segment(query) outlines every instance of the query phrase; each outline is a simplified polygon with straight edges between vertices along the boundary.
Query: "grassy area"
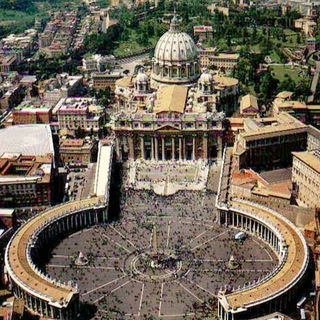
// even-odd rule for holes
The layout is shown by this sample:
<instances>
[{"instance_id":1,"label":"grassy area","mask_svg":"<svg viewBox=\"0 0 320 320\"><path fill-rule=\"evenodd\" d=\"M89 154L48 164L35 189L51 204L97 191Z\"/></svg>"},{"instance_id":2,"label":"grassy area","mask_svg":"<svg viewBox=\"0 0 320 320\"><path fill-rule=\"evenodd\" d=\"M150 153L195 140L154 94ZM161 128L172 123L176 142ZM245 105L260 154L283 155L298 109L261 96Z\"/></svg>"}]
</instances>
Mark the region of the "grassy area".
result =
<instances>
[{"instance_id":1,"label":"grassy area","mask_svg":"<svg viewBox=\"0 0 320 320\"><path fill-rule=\"evenodd\" d=\"M270 69L273 76L280 81L284 81L285 79L289 77L290 78L297 83L300 79L305 78L305 71L302 69L298 67L284 66L271 66Z\"/></svg>"},{"instance_id":2,"label":"grassy area","mask_svg":"<svg viewBox=\"0 0 320 320\"><path fill-rule=\"evenodd\" d=\"M277 63L281 63L281 60L279 56L275 51L276 50L272 50L270 54L270 56L272 60L272 62Z\"/></svg>"},{"instance_id":3,"label":"grassy area","mask_svg":"<svg viewBox=\"0 0 320 320\"><path fill-rule=\"evenodd\" d=\"M158 40L158 38L154 37L149 38L148 41L148 46L143 45L139 44L137 40L138 36L137 32L133 31L130 34L129 39L125 41L120 42L117 47L114 51L114 54L118 57L125 56L129 54L132 54L137 53L141 51L147 47L151 47L155 46Z\"/></svg>"},{"instance_id":4,"label":"grassy area","mask_svg":"<svg viewBox=\"0 0 320 320\"><path fill-rule=\"evenodd\" d=\"M282 38L278 39L270 34L270 40L274 47L281 48L292 48L290 49L296 48L300 45L298 42L300 36L300 44L304 41L297 31L296 32L290 29L284 29L285 38L284 42ZM235 51L240 51L244 46L242 42L241 37L231 38L232 50ZM255 44L249 45L251 53L260 53L261 49L260 42ZM226 39L219 39L216 44L218 49L225 50L227 46ZM281 60L274 50L270 54L274 62L278 63ZM263 28L258 27L256 31L257 31L257 36L262 36L262 35L266 36L266 31L263 31ZM248 27L249 33L253 31Z\"/></svg>"},{"instance_id":5,"label":"grassy area","mask_svg":"<svg viewBox=\"0 0 320 320\"><path fill-rule=\"evenodd\" d=\"M24 29L32 24L34 20L34 15L25 12L13 10L5 10L1 9L0 12L0 26L8 29L13 28L17 28L17 30L24 30Z\"/></svg>"}]
</instances>

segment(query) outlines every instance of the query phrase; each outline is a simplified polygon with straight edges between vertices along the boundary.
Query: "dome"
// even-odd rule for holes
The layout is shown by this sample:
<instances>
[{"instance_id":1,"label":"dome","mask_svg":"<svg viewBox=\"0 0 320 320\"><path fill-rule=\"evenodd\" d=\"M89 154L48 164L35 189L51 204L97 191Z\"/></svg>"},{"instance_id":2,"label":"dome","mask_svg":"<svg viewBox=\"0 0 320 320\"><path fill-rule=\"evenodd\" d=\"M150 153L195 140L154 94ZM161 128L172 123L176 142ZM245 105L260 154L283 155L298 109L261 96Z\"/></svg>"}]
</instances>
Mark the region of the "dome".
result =
<instances>
[{"instance_id":1,"label":"dome","mask_svg":"<svg viewBox=\"0 0 320 320\"><path fill-rule=\"evenodd\" d=\"M154 58L160 61L177 62L188 61L192 61L196 59L198 54L196 46L193 40L187 33L178 31L177 25L174 21L175 18L172 19L170 30L165 33L159 40L157 44L155 49Z\"/></svg>"},{"instance_id":2,"label":"dome","mask_svg":"<svg viewBox=\"0 0 320 320\"><path fill-rule=\"evenodd\" d=\"M199 69L198 50L192 38L187 33L179 31L179 22L175 14L171 21L170 28L159 40L156 46L152 63L152 72L151 76L154 87L158 87L161 85L174 85L172 84L191 86L196 82L199 76Z\"/></svg>"}]
</instances>

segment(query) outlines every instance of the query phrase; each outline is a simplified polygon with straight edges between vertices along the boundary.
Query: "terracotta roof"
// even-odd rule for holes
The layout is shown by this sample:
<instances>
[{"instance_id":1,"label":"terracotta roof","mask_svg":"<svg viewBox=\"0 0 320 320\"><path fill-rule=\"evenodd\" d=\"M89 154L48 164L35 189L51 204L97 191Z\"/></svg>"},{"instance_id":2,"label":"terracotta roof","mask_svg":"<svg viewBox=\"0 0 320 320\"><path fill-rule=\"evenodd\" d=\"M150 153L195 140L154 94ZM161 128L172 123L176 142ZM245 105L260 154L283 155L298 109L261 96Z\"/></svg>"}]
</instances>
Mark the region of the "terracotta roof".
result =
<instances>
[{"instance_id":1,"label":"terracotta roof","mask_svg":"<svg viewBox=\"0 0 320 320\"><path fill-rule=\"evenodd\" d=\"M74 147L79 147L83 146L84 142L84 140L82 139L67 139L63 141L60 146L63 147L71 147L69 146Z\"/></svg>"},{"instance_id":2,"label":"terracotta roof","mask_svg":"<svg viewBox=\"0 0 320 320\"><path fill-rule=\"evenodd\" d=\"M183 86L174 85L168 86L160 87L157 94L157 98L155 108L155 113L168 112L172 112L183 113L185 108L188 92L188 88Z\"/></svg>"},{"instance_id":3,"label":"terracotta roof","mask_svg":"<svg viewBox=\"0 0 320 320\"><path fill-rule=\"evenodd\" d=\"M250 94L247 94L241 98L240 105L240 111L243 111L247 109L248 108L253 108L258 111L259 111L257 99L256 97Z\"/></svg>"},{"instance_id":4,"label":"terracotta roof","mask_svg":"<svg viewBox=\"0 0 320 320\"><path fill-rule=\"evenodd\" d=\"M213 76L214 82L218 83L218 85L227 86L233 86L238 85L239 81L236 79L231 77L227 77L218 75L215 75Z\"/></svg>"},{"instance_id":5,"label":"terracotta roof","mask_svg":"<svg viewBox=\"0 0 320 320\"><path fill-rule=\"evenodd\" d=\"M131 76L127 76L129 77L124 77L117 80L116 79L115 85L121 87L129 88L131 86L133 82L133 77Z\"/></svg>"}]
</instances>

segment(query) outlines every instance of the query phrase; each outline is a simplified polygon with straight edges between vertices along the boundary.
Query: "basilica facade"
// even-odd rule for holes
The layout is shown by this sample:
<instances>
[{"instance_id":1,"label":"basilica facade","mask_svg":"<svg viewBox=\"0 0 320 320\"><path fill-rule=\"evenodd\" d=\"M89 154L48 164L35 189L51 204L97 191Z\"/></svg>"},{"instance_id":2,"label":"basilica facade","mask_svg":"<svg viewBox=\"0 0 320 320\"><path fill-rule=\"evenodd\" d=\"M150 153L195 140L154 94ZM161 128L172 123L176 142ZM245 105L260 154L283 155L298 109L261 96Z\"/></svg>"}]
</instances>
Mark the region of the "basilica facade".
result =
<instances>
[{"instance_id":1,"label":"basilica facade","mask_svg":"<svg viewBox=\"0 0 320 320\"><path fill-rule=\"evenodd\" d=\"M179 20L175 17L171 21L170 28L158 41L152 61L152 69L149 73L142 69L134 76L122 78L117 81L115 91L116 101L110 123L110 128L114 134L116 143L116 153L118 160L129 160L141 159L158 161L171 160L199 160L220 159L222 155L225 113L220 102L226 97L236 97L238 93L238 80L214 74L206 70L201 73L199 64L197 47L189 35L179 30Z\"/></svg>"}]
</instances>

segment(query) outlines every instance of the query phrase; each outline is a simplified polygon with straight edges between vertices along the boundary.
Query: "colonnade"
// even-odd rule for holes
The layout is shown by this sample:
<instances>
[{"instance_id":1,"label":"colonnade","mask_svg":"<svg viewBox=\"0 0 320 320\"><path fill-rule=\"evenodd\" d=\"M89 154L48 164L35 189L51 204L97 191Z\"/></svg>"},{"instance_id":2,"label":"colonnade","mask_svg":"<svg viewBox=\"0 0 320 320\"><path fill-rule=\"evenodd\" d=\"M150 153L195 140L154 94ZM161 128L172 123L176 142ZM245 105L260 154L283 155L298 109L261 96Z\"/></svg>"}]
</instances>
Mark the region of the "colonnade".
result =
<instances>
[{"instance_id":1,"label":"colonnade","mask_svg":"<svg viewBox=\"0 0 320 320\"><path fill-rule=\"evenodd\" d=\"M76 287L74 287L69 283L63 283L51 278L38 268L34 261L37 261L44 249L51 245L52 241L60 238L69 233L94 225L107 222L107 211L105 206L84 208L76 208L75 211L70 210L63 214L63 205L61 205L61 215L57 214L56 217L45 221L41 226L32 236L27 246L27 257L30 267L46 281L61 287L69 289L72 293L71 301L54 301L43 292L41 288L41 283L39 283L39 291L35 292L26 285L21 285L21 283L15 281L15 276L9 274L9 279L11 288L15 296L24 300L26 307L38 315L50 318L65 320L73 320L78 317L80 305L79 298L79 294ZM57 213L59 213L59 206L57 206Z\"/></svg>"},{"instance_id":2,"label":"colonnade","mask_svg":"<svg viewBox=\"0 0 320 320\"><path fill-rule=\"evenodd\" d=\"M63 320L66 319L70 320L72 319L76 319L80 311L79 296L78 294L74 295L73 299L68 305L68 307L64 308L59 308L48 302L35 296L24 290L18 285L12 282L12 290L14 294L17 298L23 299L26 307L36 313L49 318L55 319L59 319Z\"/></svg>"},{"instance_id":3,"label":"colonnade","mask_svg":"<svg viewBox=\"0 0 320 320\"><path fill-rule=\"evenodd\" d=\"M286 259L287 248L280 234L277 230L272 228L269 224L251 215L236 211L230 210L228 211L219 211L219 221L226 226L230 226L249 233L253 235L258 237L266 242L274 249L277 254L279 258L278 268L282 267L282 264ZM218 316L220 320L231 320L242 319L243 315L231 312L226 311L219 301L218 304ZM267 309L266 312L270 311L271 313L272 309L271 304L276 304L278 305L282 304L286 301L282 295L278 300L272 300L270 304L265 305L263 306L259 305L260 310ZM247 317L251 312L253 317L256 315L254 310L249 310L245 313ZM242 290L249 289L249 286L245 288ZM258 285L258 282L254 284L254 285ZM267 277L272 277L272 274Z\"/></svg>"},{"instance_id":4,"label":"colonnade","mask_svg":"<svg viewBox=\"0 0 320 320\"><path fill-rule=\"evenodd\" d=\"M149 135L137 135L136 137L128 136L123 139L125 140L116 139L116 152L119 160L123 160L123 150L125 149L128 153L128 158L132 160L139 158L146 160L163 161L180 161L204 159L205 160L211 157L209 153L209 138L207 134L197 135L196 134L187 136L181 135L161 135L157 136ZM222 137L217 136L216 144L212 146L216 149L217 160L222 158Z\"/></svg>"},{"instance_id":5,"label":"colonnade","mask_svg":"<svg viewBox=\"0 0 320 320\"><path fill-rule=\"evenodd\" d=\"M199 72L199 65L197 61L193 62L188 62L184 64L174 65L163 65L162 63L154 62L153 65L153 75L154 79L159 77L159 81L162 78L172 78L172 81L174 78L181 79L185 78L187 79L198 76Z\"/></svg>"},{"instance_id":6,"label":"colonnade","mask_svg":"<svg viewBox=\"0 0 320 320\"><path fill-rule=\"evenodd\" d=\"M261 205L240 199L236 199L230 202L231 207L218 205L218 219L221 224L239 229L258 237L266 242L269 246L273 248L279 259L277 266L266 276L231 293L219 292L218 299L218 316L220 320L238 320L249 319L279 311L287 310L292 302L300 295L301 289L305 284L306 274L309 259L307 245L303 236L293 223L276 212ZM272 289L272 280L277 277L277 287ZM270 280L270 292L266 291ZM243 301L237 303L241 296ZM297 252L300 253L298 258Z\"/></svg>"},{"instance_id":7,"label":"colonnade","mask_svg":"<svg viewBox=\"0 0 320 320\"><path fill-rule=\"evenodd\" d=\"M53 222L49 221L48 226L41 231L38 236L38 241L37 246L41 248L42 245L48 242L52 239L56 239L58 237L71 231L82 229L99 223L103 223L107 222L107 213L105 209L100 213L95 209L90 209L88 210L82 211L75 213L70 214L57 219Z\"/></svg>"},{"instance_id":8,"label":"colonnade","mask_svg":"<svg viewBox=\"0 0 320 320\"><path fill-rule=\"evenodd\" d=\"M248 232L256 236L265 241L279 254L283 253L283 244L279 238L279 234L276 234L275 230L273 230L262 221L254 218L250 216L244 215L240 213L232 211L228 211L225 221L226 225L231 225L231 226Z\"/></svg>"}]
</instances>

